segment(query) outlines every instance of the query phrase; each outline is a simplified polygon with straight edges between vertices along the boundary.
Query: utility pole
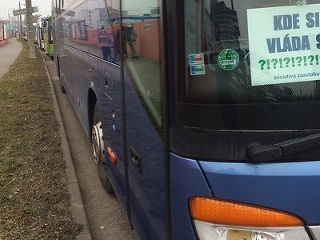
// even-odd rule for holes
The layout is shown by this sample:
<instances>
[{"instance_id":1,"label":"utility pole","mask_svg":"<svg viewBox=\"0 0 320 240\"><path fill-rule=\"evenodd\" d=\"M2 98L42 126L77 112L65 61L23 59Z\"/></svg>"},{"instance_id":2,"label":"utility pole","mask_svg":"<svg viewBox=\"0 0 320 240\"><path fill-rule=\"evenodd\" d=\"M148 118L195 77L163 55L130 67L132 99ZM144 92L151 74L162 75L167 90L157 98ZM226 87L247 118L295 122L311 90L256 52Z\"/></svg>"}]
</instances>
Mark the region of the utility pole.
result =
<instances>
[{"instance_id":1,"label":"utility pole","mask_svg":"<svg viewBox=\"0 0 320 240\"><path fill-rule=\"evenodd\" d=\"M20 13L19 17L20 25L20 39L22 39L23 38L22 33L23 35L22 22L22 17ZM21 11L21 5L20 0L19 1L19 11Z\"/></svg>"},{"instance_id":2,"label":"utility pole","mask_svg":"<svg viewBox=\"0 0 320 240\"><path fill-rule=\"evenodd\" d=\"M27 20L27 29L28 33L27 35L29 47L29 58L36 58L35 52L34 35L33 21L32 12L32 5L31 0L25 0L26 2L26 6L27 12L26 16Z\"/></svg>"}]
</instances>

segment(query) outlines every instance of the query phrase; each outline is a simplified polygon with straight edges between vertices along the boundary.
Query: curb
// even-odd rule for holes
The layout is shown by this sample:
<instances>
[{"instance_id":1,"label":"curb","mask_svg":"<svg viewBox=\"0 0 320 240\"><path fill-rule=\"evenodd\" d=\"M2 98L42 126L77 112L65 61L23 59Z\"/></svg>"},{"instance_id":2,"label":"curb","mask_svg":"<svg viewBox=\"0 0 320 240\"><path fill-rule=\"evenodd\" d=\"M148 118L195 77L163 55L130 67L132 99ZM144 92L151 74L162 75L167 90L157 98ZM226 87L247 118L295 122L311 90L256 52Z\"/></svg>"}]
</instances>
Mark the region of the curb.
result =
<instances>
[{"instance_id":1,"label":"curb","mask_svg":"<svg viewBox=\"0 0 320 240\"><path fill-rule=\"evenodd\" d=\"M50 75L50 71L49 71L47 63L43 55L46 53L40 52L42 59L44 63L46 72L48 77L48 81L50 86L50 90L53 100L54 109L57 120L59 124L59 130L61 138L61 145L63 153L63 158L66 163L66 173L68 181L68 190L70 197L70 205L73 217L75 222L80 224L84 227L81 233L77 237L76 239L83 240L92 240L91 232L90 231L86 213L80 189L78 180L74 166L64 126L55 90L53 84L53 78L58 78Z\"/></svg>"}]
</instances>

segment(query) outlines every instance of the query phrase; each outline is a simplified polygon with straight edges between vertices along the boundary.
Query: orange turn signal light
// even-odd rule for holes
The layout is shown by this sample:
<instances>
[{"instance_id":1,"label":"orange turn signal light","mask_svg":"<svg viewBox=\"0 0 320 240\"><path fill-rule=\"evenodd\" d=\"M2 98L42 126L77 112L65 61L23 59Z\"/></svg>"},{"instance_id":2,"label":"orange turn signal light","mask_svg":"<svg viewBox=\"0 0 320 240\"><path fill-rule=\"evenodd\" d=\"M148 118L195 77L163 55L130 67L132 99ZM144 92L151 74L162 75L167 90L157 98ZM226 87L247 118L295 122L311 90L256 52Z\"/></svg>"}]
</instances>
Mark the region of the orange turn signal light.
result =
<instances>
[{"instance_id":1,"label":"orange turn signal light","mask_svg":"<svg viewBox=\"0 0 320 240\"><path fill-rule=\"evenodd\" d=\"M113 164L116 164L117 162L117 156L116 155L110 147L107 147L107 152L109 156L110 160Z\"/></svg>"},{"instance_id":2,"label":"orange turn signal light","mask_svg":"<svg viewBox=\"0 0 320 240\"><path fill-rule=\"evenodd\" d=\"M232 202L222 200L214 198L194 197L190 199L189 204L191 215L193 219L202 221L211 222L216 224L227 225L241 226L262 227L283 227L304 226L303 222L295 216L287 213L276 210L242 203Z\"/></svg>"}]
</instances>

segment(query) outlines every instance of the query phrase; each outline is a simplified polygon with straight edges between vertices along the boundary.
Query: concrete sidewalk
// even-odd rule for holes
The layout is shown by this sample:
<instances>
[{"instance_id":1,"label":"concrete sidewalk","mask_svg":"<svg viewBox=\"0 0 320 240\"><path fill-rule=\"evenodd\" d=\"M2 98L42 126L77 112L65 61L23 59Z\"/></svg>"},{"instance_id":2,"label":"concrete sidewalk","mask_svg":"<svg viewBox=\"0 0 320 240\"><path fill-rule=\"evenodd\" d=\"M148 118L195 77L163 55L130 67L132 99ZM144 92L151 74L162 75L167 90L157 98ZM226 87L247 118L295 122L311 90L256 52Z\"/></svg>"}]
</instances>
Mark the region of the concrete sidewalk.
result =
<instances>
[{"instance_id":1,"label":"concrete sidewalk","mask_svg":"<svg viewBox=\"0 0 320 240\"><path fill-rule=\"evenodd\" d=\"M14 62L15 61L22 50L22 43L21 43L15 38L11 38L7 40L9 41L8 42L0 47L0 80L3 76L3 75L9 71L10 67Z\"/></svg>"}]
</instances>

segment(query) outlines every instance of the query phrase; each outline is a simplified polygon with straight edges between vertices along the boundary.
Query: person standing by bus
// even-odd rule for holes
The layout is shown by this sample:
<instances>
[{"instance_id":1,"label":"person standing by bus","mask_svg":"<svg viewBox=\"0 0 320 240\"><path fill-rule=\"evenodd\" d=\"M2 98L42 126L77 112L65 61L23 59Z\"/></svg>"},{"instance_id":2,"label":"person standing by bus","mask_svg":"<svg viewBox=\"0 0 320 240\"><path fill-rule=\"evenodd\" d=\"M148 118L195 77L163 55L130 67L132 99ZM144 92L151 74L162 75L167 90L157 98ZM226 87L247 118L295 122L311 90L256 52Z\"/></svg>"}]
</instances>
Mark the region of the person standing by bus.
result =
<instances>
[{"instance_id":1,"label":"person standing by bus","mask_svg":"<svg viewBox=\"0 0 320 240\"><path fill-rule=\"evenodd\" d=\"M122 54L126 59L127 57L126 41L125 28L123 25L122 27L117 29L116 31L115 38L114 50L114 54L113 61L115 62L117 61L119 56L119 52L122 51Z\"/></svg>"},{"instance_id":2,"label":"person standing by bus","mask_svg":"<svg viewBox=\"0 0 320 240\"><path fill-rule=\"evenodd\" d=\"M99 31L98 38L99 44L102 50L103 58L103 59L108 60L110 56L111 59L111 41L107 33L104 28L105 27L102 27L100 33Z\"/></svg>"},{"instance_id":3,"label":"person standing by bus","mask_svg":"<svg viewBox=\"0 0 320 240\"><path fill-rule=\"evenodd\" d=\"M126 27L125 36L126 34L126 40L130 49L132 54L132 58L137 58L136 51L136 43L137 33L132 24L130 23L128 23Z\"/></svg>"}]
</instances>

